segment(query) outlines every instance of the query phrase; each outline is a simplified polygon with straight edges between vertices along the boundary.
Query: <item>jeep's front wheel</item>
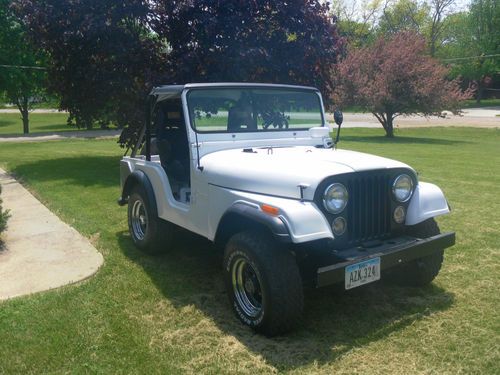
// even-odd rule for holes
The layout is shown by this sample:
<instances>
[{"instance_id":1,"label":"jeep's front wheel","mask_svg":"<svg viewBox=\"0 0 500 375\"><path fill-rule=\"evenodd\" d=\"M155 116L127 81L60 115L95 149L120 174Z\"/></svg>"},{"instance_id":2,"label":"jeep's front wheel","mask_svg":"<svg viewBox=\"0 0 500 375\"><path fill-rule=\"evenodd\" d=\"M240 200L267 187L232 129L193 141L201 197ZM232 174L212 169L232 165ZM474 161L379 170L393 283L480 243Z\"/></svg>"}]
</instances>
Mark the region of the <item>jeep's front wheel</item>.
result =
<instances>
[{"instance_id":1,"label":"jeep's front wheel","mask_svg":"<svg viewBox=\"0 0 500 375\"><path fill-rule=\"evenodd\" d=\"M156 214L152 205L143 189L139 186L132 189L128 202L128 223L129 231L134 242L137 247L146 253L151 254L158 254L166 251L171 246L173 237L173 224L160 219Z\"/></svg>"},{"instance_id":2,"label":"jeep's front wheel","mask_svg":"<svg viewBox=\"0 0 500 375\"><path fill-rule=\"evenodd\" d=\"M424 286L431 283L438 274L442 266L444 250L442 249L437 249L434 253L428 256L422 257L394 269L390 275L390 280L402 285L415 286ZM435 220L432 218L413 226L409 227L407 231L408 234L418 238L427 238L441 233L438 225Z\"/></svg>"},{"instance_id":3,"label":"jeep's front wheel","mask_svg":"<svg viewBox=\"0 0 500 375\"><path fill-rule=\"evenodd\" d=\"M284 333L293 329L301 318L303 307L303 290L300 274L295 259L291 253L285 249L279 248L271 236L255 231L249 231L236 234L229 241L226 247L224 258L224 275L226 287L233 310L241 321L255 330L270 336Z\"/></svg>"}]
</instances>

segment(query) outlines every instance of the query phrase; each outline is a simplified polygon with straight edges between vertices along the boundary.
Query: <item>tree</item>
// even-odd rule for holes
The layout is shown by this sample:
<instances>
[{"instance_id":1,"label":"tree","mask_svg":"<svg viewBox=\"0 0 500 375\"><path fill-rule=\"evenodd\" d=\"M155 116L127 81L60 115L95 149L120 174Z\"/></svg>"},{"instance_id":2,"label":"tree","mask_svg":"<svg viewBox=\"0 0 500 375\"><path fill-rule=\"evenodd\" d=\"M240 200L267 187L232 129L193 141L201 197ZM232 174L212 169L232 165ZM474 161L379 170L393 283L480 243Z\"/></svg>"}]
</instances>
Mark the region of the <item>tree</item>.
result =
<instances>
[{"instance_id":1,"label":"tree","mask_svg":"<svg viewBox=\"0 0 500 375\"><path fill-rule=\"evenodd\" d=\"M15 104L21 113L23 124L23 134L29 134L29 113L35 98L42 95L44 91L45 79L45 73L43 69L31 68L21 68L26 66L30 67L42 64L45 60L45 56L41 51L37 50L27 41L26 32L13 13L10 8L11 0L0 0L0 52L0 64L5 66L0 67L0 91L4 91L6 99Z\"/></svg>"},{"instance_id":2,"label":"tree","mask_svg":"<svg viewBox=\"0 0 500 375\"><path fill-rule=\"evenodd\" d=\"M472 0L469 12L458 13L448 17L447 24L449 32L449 37L438 56L444 58L451 66L451 75L461 77L476 83L476 101L480 102L489 79L500 71L500 27L500 0Z\"/></svg>"},{"instance_id":3,"label":"tree","mask_svg":"<svg viewBox=\"0 0 500 375\"><path fill-rule=\"evenodd\" d=\"M97 122L105 125L112 122L125 127L121 140L125 144L132 143L144 118L144 99L151 86L160 84L223 81L245 81L294 83L318 86L323 92L328 93L332 90L330 71L343 47L342 39L337 34L335 18L328 16L328 7L317 0L294 0L287 2L275 0L258 1L210 0L183 0L179 1L153 0L104 1L100 0L16 0L17 9L37 46L48 51L51 59L49 68L50 90L61 98L61 109L70 110L70 120L88 128Z\"/></svg>"},{"instance_id":4,"label":"tree","mask_svg":"<svg viewBox=\"0 0 500 375\"><path fill-rule=\"evenodd\" d=\"M442 40L444 29L445 31L445 19L452 6L455 4L455 0L430 0L429 4L431 11L431 18L429 24L429 30L428 34L429 42L429 49L430 55L434 57L440 40Z\"/></svg>"},{"instance_id":5,"label":"tree","mask_svg":"<svg viewBox=\"0 0 500 375\"><path fill-rule=\"evenodd\" d=\"M425 3L421 3L410 0L399 0L394 3L386 1L378 25L378 32L384 35L397 33L403 31L413 31L418 33L422 33L428 20L429 12L429 6Z\"/></svg>"},{"instance_id":6,"label":"tree","mask_svg":"<svg viewBox=\"0 0 500 375\"><path fill-rule=\"evenodd\" d=\"M328 94L332 91L330 68L335 62L344 45L337 32L335 17L329 16L329 7L317 0L294 0L286 2L275 0L258 1L230 0L213 1L209 0L187 1L159 1L155 3L154 12L157 16L151 24L153 30L169 45L167 81L180 83L197 81L202 82L227 81L286 83L313 85Z\"/></svg>"},{"instance_id":7,"label":"tree","mask_svg":"<svg viewBox=\"0 0 500 375\"><path fill-rule=\"evenodd\" d=\"M149 11L147 2L139 0L109 1L91 0L45 0L41 1L17 0L15 3L17 12L28 29L31 39L39 47L47 51L50 56L48 75L49 79L48 89L61 98L60 109L70 111L69 123L89 129L97 123L104 127L112 123L122 127L131 124L137 126L143 122L144 114L144 98L153 81L153 77L161 67L158 42L148 29L147 22Z\"/></svg>"},{"instance_id":8,"label":"tree","mask_svg":"<svg viewBox=\"0 0 500 375\"><path fill-rule=\"evenodd\" d=\"M400 32L387 39L380 37L373 45L356 50L351 51L346 58L336 67L336 87L334 99L339 106L354 104L358 105L370 112L377 118L384 128L388 137L394 137L394 119L400 115L420 114L425 116L439 115L444 108L455 113L459 111L460 101L470 97L470 91L462 92L457 82L445 80L447 70L434 59L425 55L426 49L426 44L423 38L412 32Z\"/></svg>"},{"instance_id":9,"label":"tree","mask_svg":"<svg viewBox=\"0 0 500 375\"><path fill-rule=\"evenodd\" d=\"M339 34L346 39L351 48L357 48L373 42L375 34L375 28L382 5L382 0L353 0L347 1L341 0L337 0L332 3L331 12L338 16L338 26Z\"/></svg>"}]
</instances>

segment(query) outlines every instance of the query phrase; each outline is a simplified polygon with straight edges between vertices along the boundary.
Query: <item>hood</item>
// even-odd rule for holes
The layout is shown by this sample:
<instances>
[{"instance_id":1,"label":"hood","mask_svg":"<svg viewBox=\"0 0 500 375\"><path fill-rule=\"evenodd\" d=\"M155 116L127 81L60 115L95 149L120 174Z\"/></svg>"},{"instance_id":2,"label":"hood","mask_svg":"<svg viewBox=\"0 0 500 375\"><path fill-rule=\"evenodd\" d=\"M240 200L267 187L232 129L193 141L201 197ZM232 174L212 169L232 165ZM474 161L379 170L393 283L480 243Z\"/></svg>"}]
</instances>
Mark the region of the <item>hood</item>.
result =
<instances>
[{"instance_id":1,"label":"hood","mask_svg":"<svg viewBox=\"0 0 500 375\"><path fill-rule=\"evenodd\" d=\"M321 181L329 176L352 172L380 169L399 168L411 168L407 165L393 160L359 152L318 148L310 146L293 146L291 147L272 147L224 150L205 155L201 160L208 183L227 188L263 194L300 199L300 193L299 184L307 184L308 188L304 192L304 199L313 200L315 190Z\"/></svg>"}]
</instances>

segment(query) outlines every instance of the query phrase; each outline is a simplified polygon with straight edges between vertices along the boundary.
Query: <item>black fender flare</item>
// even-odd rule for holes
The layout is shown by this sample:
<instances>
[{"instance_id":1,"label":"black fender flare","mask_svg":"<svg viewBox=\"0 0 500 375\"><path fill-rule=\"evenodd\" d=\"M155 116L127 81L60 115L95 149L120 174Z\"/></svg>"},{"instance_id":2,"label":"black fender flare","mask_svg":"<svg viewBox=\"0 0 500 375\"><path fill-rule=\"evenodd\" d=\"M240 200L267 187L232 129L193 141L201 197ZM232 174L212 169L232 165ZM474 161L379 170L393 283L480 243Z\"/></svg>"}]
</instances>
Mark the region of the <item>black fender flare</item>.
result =
<instances>
[{"instance_id":1,"label":"black fender flare","mask_svg":"<svg viewBox=\"0 0 500 375\"><path fill-rule=\"evenodd\" d=\"M122 194L118 200L118 204L122 206L128 204L128 199L132 190L134 186L138 185L141 186L145 193L154 215L158 216L157 205L154 190L152 185L148 177L143 171L139 170L134 170L127 178L124 184Z\"/></svg>"},{"instance_id":2,"label":"black fender flare","mask_svg":"<svg viewBox=\"0 0 500 375\"><path fill-rule=\"evenodd\" d=\"M225 243L229 236L223 232L226 223L233 226L238 226L235 222L239 218L265 226L279 242L289 243L292 242L288 227L280 217L267 214L252 205L246 204L242 202L236 202L223 214L219 222L215 239L215 243Z\"/></svg>"}]
</instances>

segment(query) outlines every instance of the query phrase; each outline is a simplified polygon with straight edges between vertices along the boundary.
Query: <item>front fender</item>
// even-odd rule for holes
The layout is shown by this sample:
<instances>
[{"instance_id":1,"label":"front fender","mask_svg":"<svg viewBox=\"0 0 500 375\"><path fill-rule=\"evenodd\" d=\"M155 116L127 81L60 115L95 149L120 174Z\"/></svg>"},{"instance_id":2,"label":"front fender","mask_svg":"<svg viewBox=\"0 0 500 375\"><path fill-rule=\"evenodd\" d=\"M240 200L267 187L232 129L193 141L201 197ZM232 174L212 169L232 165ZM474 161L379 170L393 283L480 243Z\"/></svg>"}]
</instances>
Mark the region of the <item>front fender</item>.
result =
<instances>
[{"instance_id":1,"label":"front fender","mask_svg":"<svg viewBox=\"0 0 500 375\"><path fill-rule=\"evenodd\" d=\"M235 207L245 205L248 211L253 210L256 217L267 214L262 212L260 206L264 204L273 206L279 208L279 214L273 217L283 222L292 243L301 243L326 238L334 239L330 226L322 213L313 202L264 195L245 192L229 189L211 185L209 190L210 200L209 220L213 239L223 215Z\"/></svg>"},{"instance_id":2,"label":"front fender","mask_svg":"<svg viewBox=\"0 0 500 375\"><path fill-rule=\"evenodd\" d=\"M419 182L412 197L409 205L405 225L414 225L424 221L430 218L449 213L450 211L448 203L441 189L437 186L433 184L423 182Z\"/></svg>"}]
</instances>

